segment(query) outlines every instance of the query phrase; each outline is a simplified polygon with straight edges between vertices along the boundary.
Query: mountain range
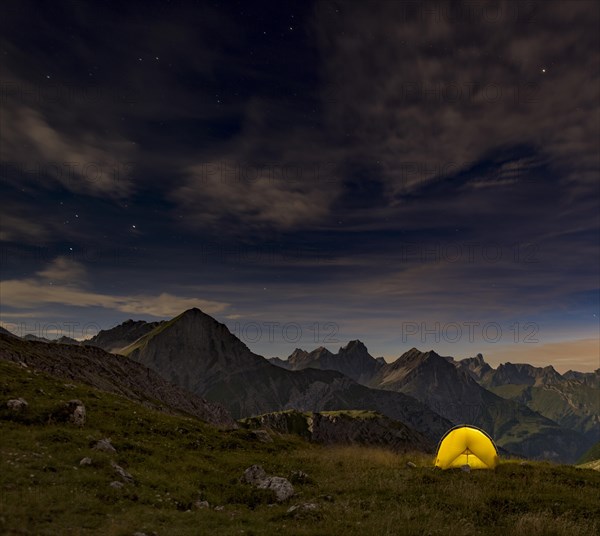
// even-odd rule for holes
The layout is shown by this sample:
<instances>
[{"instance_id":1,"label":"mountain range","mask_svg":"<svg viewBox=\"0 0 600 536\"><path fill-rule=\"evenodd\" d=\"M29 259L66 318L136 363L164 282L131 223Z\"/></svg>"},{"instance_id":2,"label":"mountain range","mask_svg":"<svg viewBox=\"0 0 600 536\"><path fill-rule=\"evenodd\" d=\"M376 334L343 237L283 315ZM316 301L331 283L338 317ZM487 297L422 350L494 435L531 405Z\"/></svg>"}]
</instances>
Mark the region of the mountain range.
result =
<instances>
[{"instance_id":1,"label":"mountain range","mask_svg":"<svg viewBox=\"0 0 600 536\"><path fill-rule=\"evenodd\" d=\"M414 348L404 353L391 363L371 356L361 341L352 341L335 354L321 347L309 352L297 348L286 360L272 357L271 362L291 370L304 370L309 367L339 371L372 388L401 392L412 396L452 422L474 424L484 429L494 437L498 444L510 451L529 457L560 459L565 455L572 460L581 449L581 441L588 447L599 440L600 432L600 389L593 379L599 373L568 373L563 377L551 367L539 368L528 365L502 365L494 370L480 355L455 362L452 357L442 356L433 351L422 352Z\"/></svg>"},{"instance_id":2,"label":"mountain range","mask_svg":"<svg viewBox=\"0 0 600 536\"><path fill-rule=\"evenodd\" d=\"M287 359L275 358L267 359L253 352L221 323L198 309L191 309L168 321L151 323L129 320L71 348L81 352L105 350L120 355L120 361L136 362L156 372L168 382L211 403L225 407L234 419L247 418L289 410L300 412L321 412L347 410L369 410L403 424L435 444L452 425L465 423L479 426L491 435L499 446L514 454L531 458L573 462L599 440L599 398L598 373L582 373L574 371L561 375L550 367L540 368L524 365L505 364L493 369L480 355L462 360L441 356L432 350L423 352L413 348L389 364L382 358L373 358L360 340L351 341L334 353L322 347L309 352L298 348ZM29 342L40 346L44 342Z\"/></svg>"}]
</instances>

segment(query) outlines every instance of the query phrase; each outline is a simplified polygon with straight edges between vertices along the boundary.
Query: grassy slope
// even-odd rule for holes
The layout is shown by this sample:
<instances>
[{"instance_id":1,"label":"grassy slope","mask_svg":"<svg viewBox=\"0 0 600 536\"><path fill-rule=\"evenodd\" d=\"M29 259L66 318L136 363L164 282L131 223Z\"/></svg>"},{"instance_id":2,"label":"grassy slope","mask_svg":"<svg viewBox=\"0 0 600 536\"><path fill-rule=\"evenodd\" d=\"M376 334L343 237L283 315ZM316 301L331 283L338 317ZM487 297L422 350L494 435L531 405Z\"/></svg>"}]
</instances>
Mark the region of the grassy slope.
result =
<instances>
[{"instance_id":1,"label":"grassy slope","mask_svg":"<svg viewBox=\"0 0 600 536\"><path fill-rule=\"evenodd\" d=\"M78 534L129 535L138 530L161 535L248 534L447 534L451 525L453 535L472 534L596 534L600 527L600 472L546 464L503 463L495 472L482 471L469 473L432 470L430 457L419 455L399 456L387 451L357 447L319 447L293 437L277 437L273 443L260 443L248 430L220 431L187 417L172 416L152 411L125 399L83 386L67 387L62 381L0 361L0 402L22 395L30 404L28 412L16 418L5 409L0 409L0 534L74 535ZM285 505L267 506L268 493L255 491L237 480L245 468L254 463L262 464L269 473L286 476L298 468L310 474L310 482L295 485L298 496ZM44 417L60 402L75 398L85 401L89 420L82 429L66 424L47 424ZM117 491L107 485L116 479L109 464L112 458L136 477L136 483ZM291 504L309 501L320 505L320 513L296 520L285 514ZM112 455L90 450L89 443L107 435L119 451ZM213 509L186 511L197 497L225 507L221 512ZM93 466L80 467L77 462L86 455L94 460ZM413 470L405 466L409 458L419 466Z\"/></svg>"},{"instance_id":2,"label":"grassy slope","mask_svg":"<svg viewBox=\"0 0 600 536\"><path fill-rule=\"evenodd\" d=\"M580 464L600 460L600 441L593 446L582 456L578 462Z\"/></svg>"}]
</instances>

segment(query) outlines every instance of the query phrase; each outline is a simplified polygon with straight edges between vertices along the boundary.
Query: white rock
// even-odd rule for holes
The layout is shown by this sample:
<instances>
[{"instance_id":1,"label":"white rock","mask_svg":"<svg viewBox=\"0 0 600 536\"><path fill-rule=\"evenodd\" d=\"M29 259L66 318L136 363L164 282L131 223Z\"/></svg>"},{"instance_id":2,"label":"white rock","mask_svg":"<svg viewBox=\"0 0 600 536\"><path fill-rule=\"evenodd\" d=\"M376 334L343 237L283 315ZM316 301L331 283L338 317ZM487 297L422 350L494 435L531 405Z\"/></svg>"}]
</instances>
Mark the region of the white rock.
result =
<instances>
[{"instance_id":1,"label":"white rock","mask_svg":"<svg viewBox=\"0 0 600 536\"><path fill-rule=\"evenodd\" d=\"M111 441L109 438L104 438L100 440L96 442L96 443L93 447L93 449L112 453L116 452L116 449L112 446Z\"/></svg>"},{"instance_id":2,"label":"white rock","mask_svg":"<svg viewBox=\"0 0 600 536\"><path fill-rule=\"evenodd\" d=\"M18 399L12 399L7 401L6 405L10 410L15 411L23 411L28 408L28 403L25 399L21 398L16 398Z\"/></svg>"},{"instance_id":3,"label":"white rock","mask_svg":"<svg viewBox=\"0 0 600 536\"><path fill-rule=\"evenodd\" d=\"M294 495L294 489L291 483L287 479L282 477L273 476L265 479L257 484L258 489L268 489L274 491L277 501L280 502L284 501Z\"/></svg>"}]
</instances>

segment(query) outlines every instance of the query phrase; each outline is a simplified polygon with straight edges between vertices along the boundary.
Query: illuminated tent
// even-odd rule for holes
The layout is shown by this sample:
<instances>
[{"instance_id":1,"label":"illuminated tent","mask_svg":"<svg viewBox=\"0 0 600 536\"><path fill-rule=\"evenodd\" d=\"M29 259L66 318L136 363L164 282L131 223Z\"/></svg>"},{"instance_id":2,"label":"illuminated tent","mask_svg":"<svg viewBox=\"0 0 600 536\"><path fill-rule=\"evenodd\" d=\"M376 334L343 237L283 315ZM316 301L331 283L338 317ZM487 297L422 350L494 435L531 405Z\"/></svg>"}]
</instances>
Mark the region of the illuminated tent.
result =
<instances>
[{"instance_id":1,"label":"illuminated tent","mask_svg":"<svg viewBox=\"0 0 600 536\"><path fill-rule=\"evenodd\" d=\"M475 427L466 425L460 425L449 430L442 438L439 444L436 457L435 466L444 469L461 467L467 465L472 469L494 469L498 463L498 453L493 441L485 432Z\"/></svg>"}]
</instances>

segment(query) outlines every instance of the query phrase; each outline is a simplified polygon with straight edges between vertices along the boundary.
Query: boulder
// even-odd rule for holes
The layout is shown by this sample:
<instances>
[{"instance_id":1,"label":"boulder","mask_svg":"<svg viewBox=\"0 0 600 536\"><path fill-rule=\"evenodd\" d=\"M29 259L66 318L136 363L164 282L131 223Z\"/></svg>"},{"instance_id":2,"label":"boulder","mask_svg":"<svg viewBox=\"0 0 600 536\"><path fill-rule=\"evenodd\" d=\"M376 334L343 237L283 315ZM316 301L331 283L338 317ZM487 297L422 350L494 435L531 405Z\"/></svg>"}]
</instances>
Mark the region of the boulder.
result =
<instances>
[{"instance_id":1,"label":"boulder","mask_svg":"<svg viewBox=\"0 0 600 536\"><path fill-rule=\"evenodd\" d=\"M252 433L258 440L262 442L267 443L273 442L272 438L266 430L253 430Z\"/></svg>"},{"instance_id":2,"label":"boulder","mask_svg":"<svg viewBox=\"0 0 600 536\"><path fill-rule=\"evenodd\" d=\"M9 410L16 412L21 412L27 409L28 407L28 403L25 399L21 398L16 398L18 399L12 399L7 401L6 405Z\"/></svg>"},{"instance_id":3,"label":"boulder","mask_svg":"<svg viewBox=\"0 0 600 536\"><path fill-rule=\"evenodd\" d=\"M50 420L60 422L70 422L78 426L82 426L85 424L86 416L86 410L84 404L79 400L74 399L65 403L50 415Z\"/></svg>"},{"instance_id":4,"label":"boulder","mask_svg":"<svg viewBox=\"0 0 600 536\"><path fill-rule=\"evenodd\" d=\"M407 467L410 468L416 468L416 464L414 462L410 461L409 460L406 464Z\"/></svg>"},{"instance_id":5,"label":"boulder","mask_svg":"<svg viewBox=\"0 0 600 536\"><path fill-rule=\"evenodd\" d=\"M92 447L93 449L102 451L106 452L115 453L116 449L112 446L111 441L109 438L103 438L96 442L94 446Z\"/></svg>"},{"instance_id":6,"label":"boulder","mask_svg":"<svg viewBox=\"0 0 600 536\"><path fill-rule=\"evenodd\" d=\"M315 503L301 503L303 504L292 505L287 511L287 515L292 517L296 519L300 519L309 517L316 518L320 518L321 516L319 509L319 505Z\"/></svg>"},{"instance_id":7,"label":"boulder","mask_svg":"<svg viewBox=\"0 0 600 536\"><path fill-rule=\"evenodd\" d=\"M258 465L253 465L247 469L243 472L242 481L250 484L256 484L266 479L267 475L262 466Z\"/></svg>"},{"instance_id":8,"label":"boulder","mask_svg":"<svg viewBox=\"0 0 600 536\"><path fill-rule=\"evenodd\" d=\"M117 489L123 488L124 486L125 485L121 482L117 481L113 481L109 484L110 486L111 487Z\"/></svg>"},{"instance_id":9,"label":"boulder","mask_svg":"<svg viewBox=\"0 0 600 536\"><path fill-rule=\"evenodd\" d=\"M117 474L127 483L133 483L134 479L132 475L125 470L124 468L117 464L113 461L111 461L111 466L114 470L116 474Z\"/></svg>"},{"instance_id":10,"label":"boulder","mask_svg":"<svg viewBox=\"0 0 600 536\"><path fill-rule=\"evenodd\" d=\"M210 508L210 503L209 505L208 501L202 500L197 500L192 505L194 509L206 509Z\"/></svg>"},{"instance_id":11,"label":"boulder","mask_svg":"<svg viewBox=\"0 0 600 536\"><path fill-rule=\"evenodd\" d=\"M284 501L294 495L294 489L291 483L286 478L275 476L268 476L261 465L253 465L245 470L241 480L258 488L259 489L267 489L273 491L277 501L280 502Z\"/></svg>"},{"instance_id":12,"label":"boulder","mask_svg":"<svg viewBox=\"0 0 600 536\"><path fill-rule=\"evenodd\" d=\"M287 479L282 477L273 476L261 481L256 486L260 489L265 489L272 490L275 494L277 501L282 502L294 495L294 489L291 483Z\"/></svg>"},{"instance_id":13,"label":"boulder","mask_svg":"<svg viewBox=\"0 0 600 536\"><path fill-rule=\"evenodd\" d=\"M81 459L79 463L80 466L88 466L92 464L92 459L88 457L85 457Z\"/></svg>"}]
</instances>

